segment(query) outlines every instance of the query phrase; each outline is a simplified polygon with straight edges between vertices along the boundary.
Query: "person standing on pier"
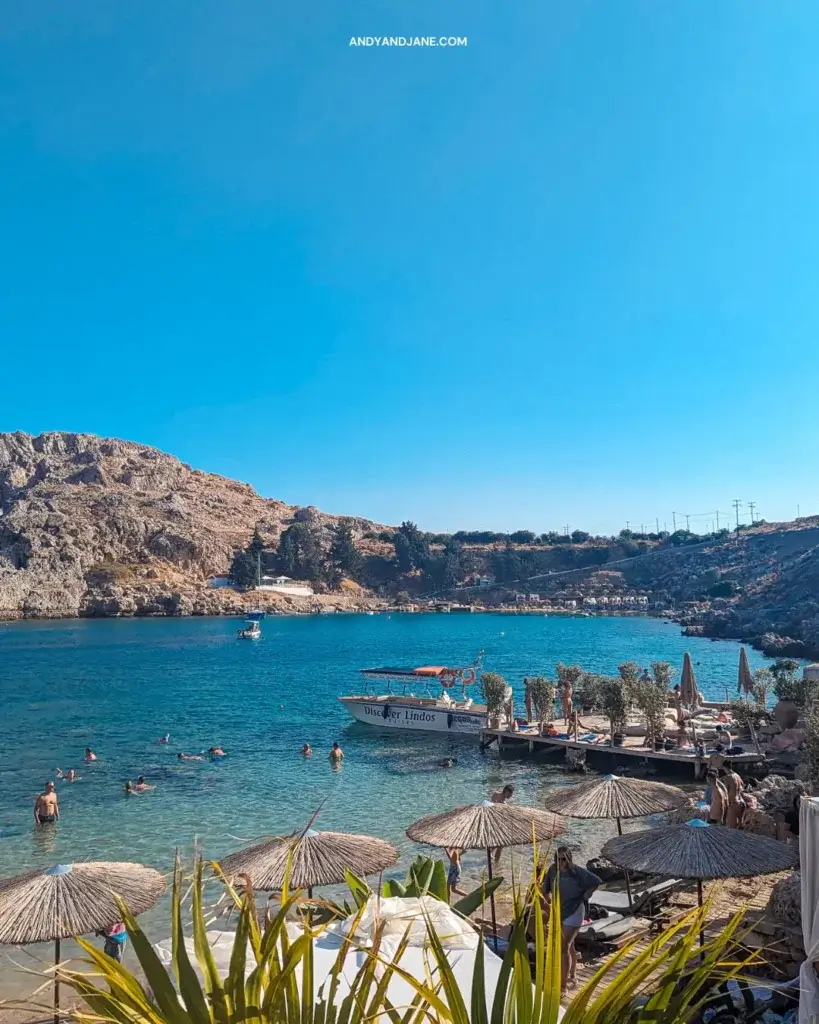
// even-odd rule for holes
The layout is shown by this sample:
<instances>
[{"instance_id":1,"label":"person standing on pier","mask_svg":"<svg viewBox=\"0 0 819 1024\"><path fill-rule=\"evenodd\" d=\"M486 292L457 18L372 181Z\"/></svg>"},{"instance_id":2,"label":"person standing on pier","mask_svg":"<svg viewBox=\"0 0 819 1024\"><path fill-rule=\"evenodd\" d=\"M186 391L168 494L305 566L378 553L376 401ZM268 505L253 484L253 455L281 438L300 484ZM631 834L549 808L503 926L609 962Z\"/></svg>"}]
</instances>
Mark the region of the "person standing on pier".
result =
<instances>
[{"instance_id":1,"label":"person standing on pier","mask_svg":"<svg viewBox=\"0 0 819 1024\"><path fill-rule=\"evenodd\" d=\"M573 685L570 679L563 677L560 694L563 716L568 725L572 714L573 706Z\"/></svg>"}]
</instances>

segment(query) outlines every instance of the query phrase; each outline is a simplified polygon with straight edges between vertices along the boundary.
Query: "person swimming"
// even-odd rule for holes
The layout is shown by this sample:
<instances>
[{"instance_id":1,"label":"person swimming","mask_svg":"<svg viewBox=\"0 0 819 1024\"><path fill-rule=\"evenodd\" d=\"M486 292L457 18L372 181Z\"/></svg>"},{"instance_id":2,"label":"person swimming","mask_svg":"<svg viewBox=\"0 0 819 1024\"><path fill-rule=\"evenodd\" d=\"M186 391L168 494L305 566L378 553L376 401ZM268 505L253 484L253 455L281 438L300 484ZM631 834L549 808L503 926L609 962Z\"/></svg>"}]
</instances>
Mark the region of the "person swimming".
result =
<instances>
[{"instance_id":1,"label":"person swimming","mask_svg":"<svg viewBox=\"0 0 819 1024\"><path fill-rule=\"evenodd\" d=\"M170 733L166 733L163 737L159 738L157 742L161 745L168 745L170 738Z\"/></svg>"},{"instance_id":2,"label":"person swimming","mask_svg":"<svg viewBox=\"0 0 819 1024\"><path fill-rule=\"evenodd\" d=\"M65 777L66 781L72 783L78 780L79 778L74 769L69 769Z\"/></svg>"},{"instance_id":3,"label":"person swimming","mask_svg":"<svg viewBox=\"0 0 819 1024\"><path fill-rule=\"evenodd\" d=\"M84 760L87 762L93 762L97 760L97 756L90 747L87 747L85 751Z\"/></svg>"},{"instance_id":4,"label":"person swimming","mask_svg":"<svg viewBox=\"0 0 819 1024\"><path fill-rule=\"evenodd\" d=\"M334 742L331 750L329 754L329 760L334 764L338 765L344 759L344 754L338 743L339 742Z\"/></svg>"},{"instance_id":5,"label":"person swimming","mask_svg":"<svg viewBox=\"0 0 819 1024\"><path fill-rule=\"evenodd\" d=\"M206 759L201 755L192 755L181 752L179 752L177 756L179 760L190 760L203 761Z\"/></svg>"},{"instance_id":6,"label":"person swimming","mask_svg":"<svg viewBox=\"0 0 819 1024\"><path fill-rule=\"evenodd\" d=\"M305 743L301 749L301 753L304 757L308 757L312 756L312 750L309 744Z\"/></svg>"},{"instance_id":7,"label":"person swimming","mask_svg":"<svg viewBox=\"0 0 819 1024\"><path fill-rule=\"evenodd\" d=\"M140 775L137 780L135 788L135 792L143 792L149 790L156 788L155 787L146 783L144 777L145 776Z\"/></svg>"},{"instance_id":8,"label":"person swimming","mask_svg":"<svg viewBox=\"0 0 819 1024\"><path fill-rule=\"evenodd\" d=\"M209 748L208 753L213 757L223 757L227 756L226 753L221 746L216 746Z\"/></svg>"},{"instance_id":9,"label":"person swimming","mask_svg":"<svg viewBox=\"0 0 819 1024\"><path fill-rule=\"evenodd\" d=\"M438 763L438 767L445 768L450 768L452 767L457 763L453 757L446 757L443 761Z\"/></svg>"},{"instance_id":10,"label":"person swimming","mask_svg":"<svg viewBox=\"0 0 819 1024\"><path fill-rule=\"evenodd\" d=\"M126 780L124 788L124 794L127 796L133 795L135 791L134 790L133 784L131 780Z\"/></svg>"}]
</instances>

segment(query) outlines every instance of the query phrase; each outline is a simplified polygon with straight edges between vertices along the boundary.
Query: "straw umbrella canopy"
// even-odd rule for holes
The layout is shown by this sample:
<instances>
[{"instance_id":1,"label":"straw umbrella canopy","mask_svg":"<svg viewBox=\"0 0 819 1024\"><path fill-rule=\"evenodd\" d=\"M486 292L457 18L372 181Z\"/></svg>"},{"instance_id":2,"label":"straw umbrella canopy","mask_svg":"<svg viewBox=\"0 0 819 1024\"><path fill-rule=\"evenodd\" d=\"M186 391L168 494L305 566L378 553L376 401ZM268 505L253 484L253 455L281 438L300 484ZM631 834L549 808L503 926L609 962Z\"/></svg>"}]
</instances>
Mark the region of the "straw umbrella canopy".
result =
<instances>
[{"instance_id":1,"label":"straw umbrella canopy","mask_svg":"<svg viewBox=\"0 0 819 1024\"><path fill-rule=\"evenodd\" d=\"M254 888L261 891L278 892L284 888L285 875L289 867L288 885L295 889L306 889L311 896L313 886L337 884L345 881L347 871L363 876L379 873L396 863L399 853L393 844L370 836L327 831L319 831L310 828L285 836L276 836L227 856L218 863L227 879L248 875Z\"/></svg>"},{"instance_id":2,"label":"straw umbrella canopy","mask_svg":"<svg viewBox=\"0 0 819 1024\"><path fill-rule=\"evenodd\" d=\"M406 835L415 842L442 848L473 849L485 849L487 853L488 878L492 880L492 850L549 841L566 830L563 821L554 814L537 809L486 800L420 819L407 828ZM490 904L495 944L497 948L497 937L494 893L490 893Z\"/></svg>"},{"instance_id":3,"label":"straw umbrella canopy","mask_svg":"<svg viewBox=\"0 0 819 1024\"><path fill-rule=\"evenodd\" d=\"M617 866L653 874L697 880L698 902L702 907L702 880L711 879L754 877L793 868L797 858L796 850L784 843L738 830L709 825L700 819L694 819L683 824L675 824L613 838L604 845L601 854Z\"/></svg>"},{"instance_id":4,"label":"straw umbrella canopy","mask_svg":"<svg viewBox=\"0 0 819 1024\"><path fill-rule=\"evenodd\" d=\"M641 817L674 809L680 806L686 799L686 794L677 787L661 783L608 774L602 778L561 788L550 794L545 801L546 809L568 817L587 819L616 819L619 831L622 835L621 819Z\"/></svg>"},{"instance_id":5,"label":"straw umbrella canopy","mask_svg":"<svg viewBox=\"0 0 819 1024\"><path fill-rule=\"evenodd\" d=\"M0 945L23 945L46 941L55 941L55 966L60 964L60 943L62 939L90 933L107 928L122 918L116 897L120 898L135 916L155 905L166 889L165 877L159 872L136 863L120 862L85 862L40 869L0 881ZM59 981L57 977L54 992L55 1022L59 1011Z\"/></svg>"},{"instance_id":6,"label":"straw umbrella canopy","mask_svg":"<svg viewBox=\"0 0 819 1024\"><path fill-rule=\"evenodd\" d=\"M754 680L751 672L745 647L741 647L739 656L738 677L738 692L750 695L753 691Z\"/></svg>"},{"instance_id":7,"label":"straw umbrella canopy","mask_svg":"<svg viewBox=\"0 0 819 1024\"><path fill-rule=\"evenodd\" d=\"M681 703L690 707L695 707L698 702L698 690L690 655L687 651L684 656L683 666L680 685L680 699Z\"/></svg>"},{"instance_id":8,"label":"straw umbrella canopy","mask_svg":"<svg viewBox=\"0 0 819 1024\"><path fill-rule=\"evenodd\" d=\"M668 811L678 807L686 800L686 794L679 788L661 783L608 774L602 778L562 788L549 795L545 801L545 806L550 810L568 817L584 819L615 819L619 835L623 835L621 818L635 818ZM633 905L629 875L626 870L625 877L629 906Z\"/></svg>"}]
</instances>

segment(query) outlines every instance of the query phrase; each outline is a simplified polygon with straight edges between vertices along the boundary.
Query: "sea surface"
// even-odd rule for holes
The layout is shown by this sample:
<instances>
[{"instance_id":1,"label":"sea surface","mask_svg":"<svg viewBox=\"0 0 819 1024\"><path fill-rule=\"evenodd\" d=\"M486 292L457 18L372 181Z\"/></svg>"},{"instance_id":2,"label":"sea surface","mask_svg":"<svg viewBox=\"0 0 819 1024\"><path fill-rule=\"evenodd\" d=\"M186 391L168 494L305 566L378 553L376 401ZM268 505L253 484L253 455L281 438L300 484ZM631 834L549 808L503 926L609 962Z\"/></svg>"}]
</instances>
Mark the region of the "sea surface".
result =
<instances>
[{"instance_id":1,"label":"sea surface","mask_svg":"<svg viewBox=\"0 0 819 1024\"><path fill-rule=\"evenodd\" d=\"M133 860L167 870L177 849L190 856L197 841L207 857L217 859L249 839L301 828L318 808L317 828L369 833L394 841L402 853L395 874L402 874L416 851L403 831L417 817L480 799L509 781L516 786L516 802L538 806L549 789L572 782L558 766L479 750L477 738L384 730L351 722L337 697L360 691L359 669L384 664L469 663L482 648L485 669L501 672L520 694L524 675L552 674L558 661L613 674L622 661L668 660L680 669L685 650L691 652L700 689L715 700L736 689L738 644L681 637L678 625L654 618L577 618L536 616L379 614L266 618L260 642L238 641L236 619L204 618L0 623L0 878L36 867L76 860ZM58 767L80 773L76 783L56 782L62 818L56 827L34 829L33 800ZM573 823L568 839L590 856L611 833L610 823ZM220 762L178 761L177 752L196 753L221 744L229 755ZM123 783L142 774L156 789L126 799ZM326 755L336 739L346 754L341 771L332 770ZM0 997L22 984L0 966ZM152 912L156 938L163 938L165 908ZM479 877L480 855L470 855L464 865ZM93 747L99 761L86 765L82 760L85 746ZM453 770L435 767L445 755L457 758ZM315 756L304 760L299 749L309 741ZM748 650L752 670L767 661ZM169 731L169 746L156 742Z\"/></svg>"}]
</instances>

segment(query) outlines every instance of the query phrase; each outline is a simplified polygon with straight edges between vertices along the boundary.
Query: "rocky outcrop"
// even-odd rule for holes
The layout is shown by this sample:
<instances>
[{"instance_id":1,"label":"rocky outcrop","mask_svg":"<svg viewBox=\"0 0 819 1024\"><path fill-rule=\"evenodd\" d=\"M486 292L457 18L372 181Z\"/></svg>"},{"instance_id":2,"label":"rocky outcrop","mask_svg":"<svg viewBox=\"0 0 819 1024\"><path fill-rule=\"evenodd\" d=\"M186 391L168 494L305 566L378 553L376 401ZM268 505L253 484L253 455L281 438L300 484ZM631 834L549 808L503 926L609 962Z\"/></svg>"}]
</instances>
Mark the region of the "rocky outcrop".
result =
<instances>
[{"instance_id":1,"label":"rocky outcrop","mask_svg":"<svg viewBox=\"0 0 819 1024\"><path fill-rule=\"evenodd\" d=\"M0 434L0 618L131 615L241 614L251 596L207 587L207 578L226 572L234 549L247 543L257 525L267 545L274 548L282 531L296 519L305 519L328 531L338 517L260 497L249 485L193 469L174 457L144 445L86 434L55 432L33 436L23 433ZM263 603L271 610L309 611L322 605L348 607L369 601L366 594L347 592L325 598L293 598L271 593ZM352 519L356 534L384 528L363 519Z\"/></svg>"}]
</instances>

